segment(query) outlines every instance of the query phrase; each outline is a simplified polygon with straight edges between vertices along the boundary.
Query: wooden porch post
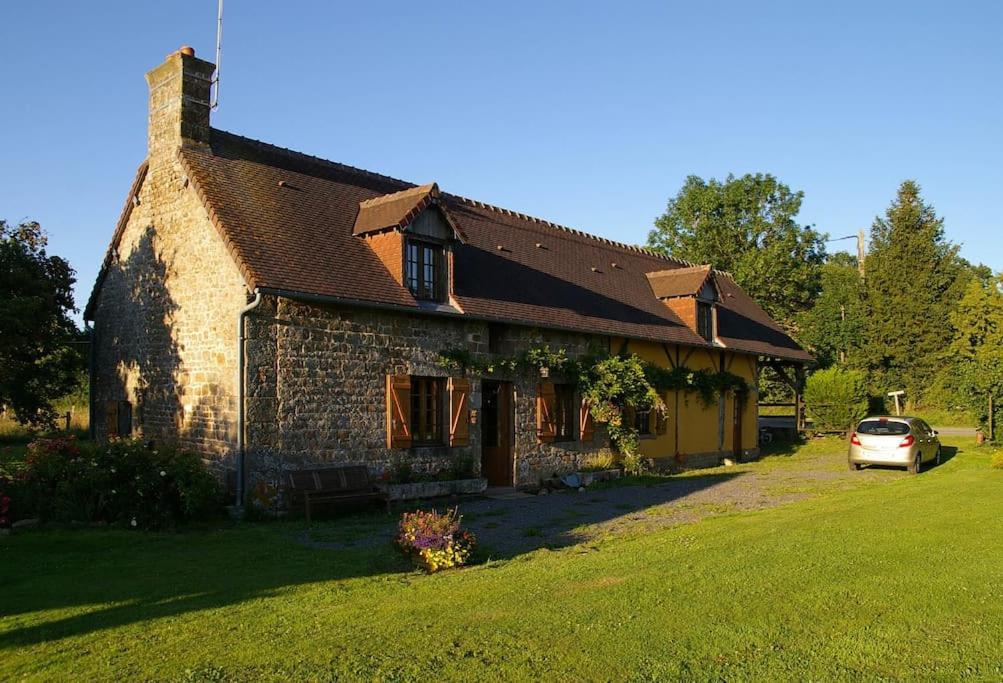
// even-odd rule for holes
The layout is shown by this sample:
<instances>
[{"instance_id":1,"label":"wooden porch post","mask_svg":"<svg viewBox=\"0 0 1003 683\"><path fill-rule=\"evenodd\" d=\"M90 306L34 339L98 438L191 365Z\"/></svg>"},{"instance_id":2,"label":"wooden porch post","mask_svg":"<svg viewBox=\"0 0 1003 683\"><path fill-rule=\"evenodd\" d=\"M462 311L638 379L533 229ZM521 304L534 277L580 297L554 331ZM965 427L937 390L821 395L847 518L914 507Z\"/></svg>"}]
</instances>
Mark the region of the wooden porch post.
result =
<instances>
[{"instance_id":1,"label":"wooden porch post","mask_svg":"<svg viewBox=\"0 0 1003 683\"><path fill-rule=\"evenodd\" d=\"M796 414L796 428L799 433L804 432L806 427L806 420L805 407L803 395L805 383L805 369L804 365L798 364L795 368L795 392Z\"/></svg>"}]
</instances>

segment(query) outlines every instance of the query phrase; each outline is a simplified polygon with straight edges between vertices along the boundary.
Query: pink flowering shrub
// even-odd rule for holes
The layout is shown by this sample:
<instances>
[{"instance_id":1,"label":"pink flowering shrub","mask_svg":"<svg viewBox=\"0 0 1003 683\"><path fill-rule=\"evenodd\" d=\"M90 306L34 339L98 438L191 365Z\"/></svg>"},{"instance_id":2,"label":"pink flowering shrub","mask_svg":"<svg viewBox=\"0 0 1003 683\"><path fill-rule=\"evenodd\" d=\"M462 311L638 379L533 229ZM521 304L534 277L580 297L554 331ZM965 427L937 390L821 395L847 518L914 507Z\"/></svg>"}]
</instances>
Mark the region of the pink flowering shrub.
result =
<instances>
[{"instance_id":1,"label":"pink flowering shrub","mask_svg":"<svg viewBox=\"0 0 1003 683\"><path fill-rule=\"evenodd\" d=\"M220 500L218 483L196 454L162 446L151 446L135 440L114 440L105 444L80 446L73 437L37 439L29 445L27 458L18 483L19 514L59 522L104 522L138 528L166 528L180 522L207 516L218 508Z\"/></svg>"},{"instance_id":2,"label":"pink flowering shrub","mask_svg":"<svg viewBox=\"0 0 1003 683\"><path fill-rule=\"evenodd\" d=\"M456 508L442 513L434 511L419 511L403 514L400 522L397 536L395 542L402 551L410 557L418 567L429 573L466 564L473 550L476 541L473 534L461 529L461 519Z\"/></svg>"}]
</instances>

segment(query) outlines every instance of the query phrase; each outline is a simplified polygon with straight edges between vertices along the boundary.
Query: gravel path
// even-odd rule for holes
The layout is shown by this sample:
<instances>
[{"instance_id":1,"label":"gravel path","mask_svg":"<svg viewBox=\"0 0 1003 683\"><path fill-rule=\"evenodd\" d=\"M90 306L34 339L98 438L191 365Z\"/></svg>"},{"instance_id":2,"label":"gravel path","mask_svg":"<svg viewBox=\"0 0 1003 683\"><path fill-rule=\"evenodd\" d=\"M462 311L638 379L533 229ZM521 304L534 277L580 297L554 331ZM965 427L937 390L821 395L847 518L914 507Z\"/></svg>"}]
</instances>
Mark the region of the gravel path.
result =
<instances>
[{"instance_id":1,"label":"gravel path","mask_svg":"<svg viewBox=\"0 0 1003 683\"><path fill-rule=\"evenodd\" d=\"M508 494L501 497L476 497L438 503L438 509L458 505L466 527L475 533L483 550L493 558L506 558L541 548L555 548L596 541L606 536L642 532L691 522L713 515L768 508L837 490L856 487L869 482L891 481L905 474L896 470L871 468L855 473L848 470L842 445L837 443L820 454L774 455L752 463L694 471L632 485L620 483L597 489L558 491L546 495ZM375 515L323 522L299 536L299 540L312 546L336 549L389 543L393 537L396 516Z\"/></svg>"}]
</instances>

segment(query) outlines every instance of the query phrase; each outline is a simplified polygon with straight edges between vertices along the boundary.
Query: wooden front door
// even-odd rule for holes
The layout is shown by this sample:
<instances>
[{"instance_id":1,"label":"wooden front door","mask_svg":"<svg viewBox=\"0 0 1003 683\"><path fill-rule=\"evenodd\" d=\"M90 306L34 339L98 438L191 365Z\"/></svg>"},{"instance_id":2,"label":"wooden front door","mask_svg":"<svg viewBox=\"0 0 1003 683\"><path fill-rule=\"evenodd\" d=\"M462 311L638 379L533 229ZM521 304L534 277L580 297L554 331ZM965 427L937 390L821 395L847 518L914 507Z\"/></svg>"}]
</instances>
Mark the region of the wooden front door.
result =
<instances>
[{"instance_id":1,"label":"wooden front door","mask_svg":"<svg viewBox=\"0 0 1003 683\"><path fill-rule=\"evenodd\" d=\"M487 479L490 486L513 486L513 436L512 431L514 406L512 384L508 382L482 381L481 431L482 459L481 463L482 475Z\"/></svg>"},{"instance_id":2,"label":"wooden front door","mask_svg":"<svg viewBox=\"0 0 1003 683\"><path fill-rule=\"evenodd\" d=\"M734 414L733 421L733 454L736 460L740 460L742 456L742 416L743 408L741 399L737 394L734 398L733 407Z\"/></svg>"}]
</instances>

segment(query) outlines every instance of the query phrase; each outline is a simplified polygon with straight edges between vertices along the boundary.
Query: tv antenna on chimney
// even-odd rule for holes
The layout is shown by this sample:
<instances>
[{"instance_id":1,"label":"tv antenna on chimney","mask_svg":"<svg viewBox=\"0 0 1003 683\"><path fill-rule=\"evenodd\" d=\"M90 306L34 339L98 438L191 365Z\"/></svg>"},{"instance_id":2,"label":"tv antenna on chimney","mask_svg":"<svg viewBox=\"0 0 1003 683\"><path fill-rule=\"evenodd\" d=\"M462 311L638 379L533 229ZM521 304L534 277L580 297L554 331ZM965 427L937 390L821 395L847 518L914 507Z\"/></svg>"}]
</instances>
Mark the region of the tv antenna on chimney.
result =
<instances>
[{"instance_id":1,"label":"tv antenna on chimney","mask_svg":"<svg viewBox=\"0 0 1003 683\"><path fill-rule=\"evenodd\" d=\"M218 0L217 33L216 37L215 70L211 83L213 89L210 106L211 111L215 111L219 106L220 76L221 48L222 27L223 15L223 0Z\"/></svg>"}]
</instances>

